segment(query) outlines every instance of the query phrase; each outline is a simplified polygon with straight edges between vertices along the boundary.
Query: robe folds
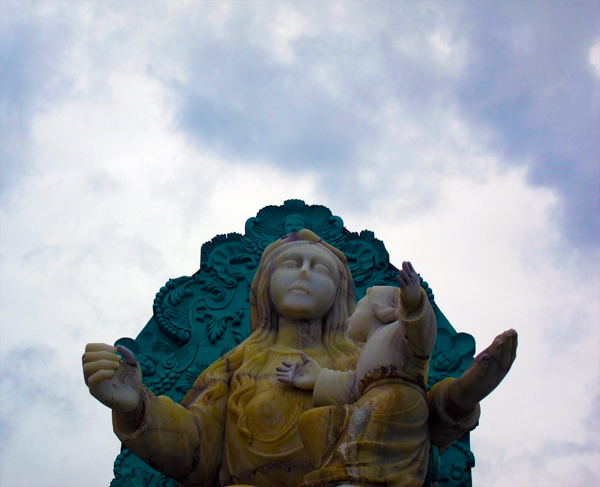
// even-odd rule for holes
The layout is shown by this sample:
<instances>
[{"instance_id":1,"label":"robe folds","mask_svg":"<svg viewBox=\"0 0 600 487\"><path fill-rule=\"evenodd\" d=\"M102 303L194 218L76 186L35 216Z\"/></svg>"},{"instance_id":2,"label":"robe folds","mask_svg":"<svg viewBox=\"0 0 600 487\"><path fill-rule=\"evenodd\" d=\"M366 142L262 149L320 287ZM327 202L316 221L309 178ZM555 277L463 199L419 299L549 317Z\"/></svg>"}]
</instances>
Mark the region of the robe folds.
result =
<instances>
[{"instance_id":1,"label":"robe folds","mask_svg":"<svg viewBox=\"0 0 600 487\"><path fill-rule=\"evenodd\" d=\"M304 413L322 410L327 408L315 408L315 399L319 393L285 385L277 380L276 369L283 361L302 362L301 352L305 353L322 367L335 371L356 374L358 356L334 355L322 346L299 350L275 344L273 339L261 339L256 333L216 361L199 376L180 405L165 396L156 396L143 387L144 415L140 427L132 430L119 414L113 413L114 431L126 448L157 470L174 479L183 487L221 487L239 485L262 487L296 487L302 477L314 470L325 445L322 441L306 448L302 441L298 423ZM395 436L406 433L410 447L397 441L390 465L407 465L406 470L422 472L426 468L427 456L424 452L431 441L440 446L447 445L477 424L478 408L465 417L456 420L446 413L448 381L437 384L426 396L420 387L402 377L390 376L365 385L360 401L350 406L340 406L332 424L342 432L344 424L358 423L345 432L377 457L377 442L387 442L387 433L378 431L388 419L394 426ZM423 319L430 320L432 314L421 309L417 313L401 318L418 327ZM412 379L420 375L409 364L404 369ZM361 443L363 429L371 444ZM412 424L401 427L403 418L411 418ZM403 453L409 450L409 460L399 460ZM357 450L356 459L367 454ZM400 404L397 412L390 403ZM425 308L431 309L425 297ZM354 416L365 405L366 410ZM398 393L399 380L403 389Z\"/></svg>"},{"instance_id":2,"label":"robe folds","mask_svg":"<svg viewBox=\"0 0 600 487\"><path fill-rule=\"evenodd\" d=\"M295 487L300 477L313 469L298 433L297 424L301 414L312 408L312 392L287 386L277 380L275 368L281 366L282 361L301 362L302 351L274 344L262 349L249 339L205 369L180 405L165 396L156 396L144 387L142 393L145 407L142 425L136 430L131 430L117 413L113 413L113 430L128 449L157 470L176 480L183 486L197 486L210 487L239 485ZM346 357L335 361L322 346L303 350L322 367L341 368L353 367L356 357Z\"/></svg>"},{"instance_id":3,"label":"robe folds","mask_svg":"<svg viewBox=\"0 0 600 487\"><path fill-rule=\"evenodd\" d=\"M436 318L425 292L421 288L421 299L418 308L409 312L400 307L397 321L372 329L354 371L338 371L322 369L316 381L313 398L316 408L304 413L300 419L299 430L315 470L302 478L297 487L330 487L349 484L356 486L422 487L427 473L431 440L442 449L477 424L479 412L473 411L458 421L446 413L448 380L438 384L428 393L426 387L429 361L436 337Z\"/></svg>"}]
</instances>

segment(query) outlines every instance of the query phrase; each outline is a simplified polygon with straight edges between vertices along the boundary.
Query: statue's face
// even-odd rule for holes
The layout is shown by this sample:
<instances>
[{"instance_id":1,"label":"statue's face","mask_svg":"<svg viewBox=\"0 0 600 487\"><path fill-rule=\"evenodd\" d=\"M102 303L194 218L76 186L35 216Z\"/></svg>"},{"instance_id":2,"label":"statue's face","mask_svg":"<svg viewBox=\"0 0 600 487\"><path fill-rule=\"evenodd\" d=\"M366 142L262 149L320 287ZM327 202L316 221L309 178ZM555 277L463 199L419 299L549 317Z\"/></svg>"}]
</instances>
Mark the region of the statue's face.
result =
<instances>
[{"instance_id":1,"label":"statue's face","mask_svg":"<svg viewBox=\"0 0 600 487\"><path fill-rule=\"evenodd\" d=\"M270 290L271 298L276 308L282 316L288 319L311 319L324 317L331 308L333 304L339 277L337 268L336 257L325 249L316 245L307 243L293 246L284 251L275 258L270 283Z\"/></svg>"},{"instance_id":2,"label":"statue's face","mask_svg":"<svg viewBox=\"0 0 600 487\"><path fill-rule=\"evenodd\" d=\"M299 215L290 215L285 219L284 224L284 232L286 235L293 232L297 232L306 227L306 224L303 218Z\"/></svg>"}]
</instances>

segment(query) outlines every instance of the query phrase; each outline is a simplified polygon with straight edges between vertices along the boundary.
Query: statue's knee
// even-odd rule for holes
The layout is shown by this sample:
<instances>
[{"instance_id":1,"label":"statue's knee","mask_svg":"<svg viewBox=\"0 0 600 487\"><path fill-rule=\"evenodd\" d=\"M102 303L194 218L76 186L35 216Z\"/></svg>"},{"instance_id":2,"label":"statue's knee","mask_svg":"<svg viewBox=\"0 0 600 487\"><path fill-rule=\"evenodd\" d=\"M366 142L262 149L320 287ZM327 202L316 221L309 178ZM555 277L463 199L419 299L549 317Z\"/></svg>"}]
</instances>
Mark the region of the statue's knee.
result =
<instances>
[{"instance_id":1,"label":"statue's knee","mask_svg":"<svg viewBox=\"0 0 600 487\"><path fill-rule=\"evenodd\" d=\"M317 408L307 411L301 415L298 421L298 427L300 435L311 462L316 469L320 464L324 453L340 433L344 424L347 409L343 406L327 406Z\"/></svg>"}]
</instances>

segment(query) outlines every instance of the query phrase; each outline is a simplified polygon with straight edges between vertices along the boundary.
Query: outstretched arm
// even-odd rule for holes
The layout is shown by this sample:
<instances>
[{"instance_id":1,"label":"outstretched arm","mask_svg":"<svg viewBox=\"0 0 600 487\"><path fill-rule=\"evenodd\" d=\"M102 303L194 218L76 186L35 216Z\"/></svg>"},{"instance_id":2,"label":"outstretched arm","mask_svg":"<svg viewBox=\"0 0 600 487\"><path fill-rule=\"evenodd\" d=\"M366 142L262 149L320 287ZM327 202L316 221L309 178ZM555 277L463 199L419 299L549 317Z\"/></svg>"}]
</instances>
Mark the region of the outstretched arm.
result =
<instances>
[{"instance_id":1,"label":"outstretched arm","mask_svg":"<svg viewBox=\"0 0 600 487\"><path fill-rule=\"evenodd\" d=\"M441 452L460 436L476 427L480 413L479 402L493 391L504 378L516 357L517 339L517 332L511 329L497 336L490 346L476 357L472 364L459 379L448 378L434 385L427 395L427 401L430 412L429 420L430 440L432 444L438 446Z\"/></svg>"},{"instance_id":2,"label":"outstretched arm","mask_svg":"<svg viewBox=\"0 0 600 487\"><path fill-rule=\"evenodd\" d=\"M448 394L450 402L449 408L454 408L454 413L460 415L472 410L474 406L491 393L502 381L510 369L516 357L518 338L517 333L513 328L497 336L489 347L480 353L474 360L469 368L464 372L462 376L455 380L448 389Z\"/></svg>"},{"instance_id":3,"label":"outstretched arm","mask_svg":"<svg viewBox=\"0 0 600 487\"><path fill-rule=\"evenodd\" d=\"M141 384L142 374L135 356L126 347L115 347L105 344L89 344L82 359L83 363L84 379L92 395L113 410L113 430L126 447L155 469L174 479L184 482L192 478L195 485L201 483L211 485L216 477L221 460L224 425L225 407L228 396L228 373L219 374L227 369L219 360L208 369L216 369L214 380L202 383L190 391L190 400L184 405L177 404L165 396L156 396ZM196 389L204 391L210 396L211 392L216 399L205 404L199 399L197 405L194 400L202 393L196 393ZM117 350L123 357L116 354Z\"/></svg>"}]
</instances>

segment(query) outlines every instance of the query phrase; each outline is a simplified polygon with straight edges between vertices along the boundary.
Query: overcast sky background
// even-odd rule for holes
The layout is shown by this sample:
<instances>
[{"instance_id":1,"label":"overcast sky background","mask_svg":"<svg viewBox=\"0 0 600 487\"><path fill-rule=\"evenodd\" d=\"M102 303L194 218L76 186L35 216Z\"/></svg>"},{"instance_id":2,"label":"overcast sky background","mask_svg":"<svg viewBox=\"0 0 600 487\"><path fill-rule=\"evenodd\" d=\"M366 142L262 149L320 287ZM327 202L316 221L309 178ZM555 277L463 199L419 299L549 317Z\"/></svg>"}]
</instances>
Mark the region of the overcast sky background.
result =
<instances>
[{"instance_id":1,"label":"overcast sky background","mask_svg":"<svg viewBox=\"0 0 600 487\"><path fill-rule=\"evenodd\" d=\"M518 358L506 381L482 405L482 423L471 435L476 461L474 486L600 486L600 4L594 1L396 2L30 2L0 1L1 186L1 363L0 484L7 487L108 486L119 442L112 432L110 412L90 396L83 382L80 361L86 343L136 336L151 316L153 295L169 278L192 274L198 269L200 245L219 233L244 232L244 222L262 208L294 197L329 207L352 232L370 228L385 243L395 266L409 259L432 286L437 302L455 328L475 336L479 352L499 333L514 326L519 332Z\"/></svg>"}]
</instances>

